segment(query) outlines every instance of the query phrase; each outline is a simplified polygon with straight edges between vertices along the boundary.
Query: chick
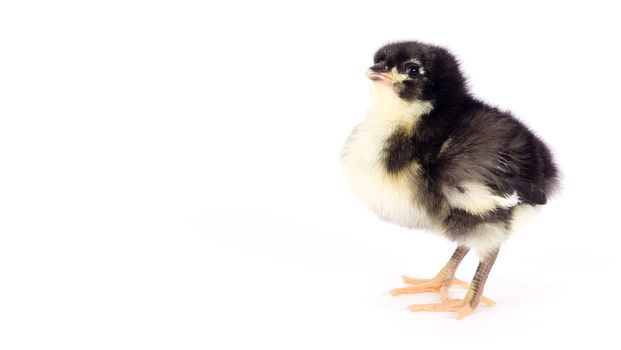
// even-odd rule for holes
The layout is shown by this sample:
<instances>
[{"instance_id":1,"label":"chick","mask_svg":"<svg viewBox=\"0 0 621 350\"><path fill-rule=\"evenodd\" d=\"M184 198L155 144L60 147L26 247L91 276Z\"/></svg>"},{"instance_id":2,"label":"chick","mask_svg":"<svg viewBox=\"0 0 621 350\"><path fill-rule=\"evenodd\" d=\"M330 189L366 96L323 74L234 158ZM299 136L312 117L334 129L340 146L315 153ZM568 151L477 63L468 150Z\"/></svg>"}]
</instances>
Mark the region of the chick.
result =
<instances>
[{"instance_id":1,"label":"chick","mask_svg":"<svg viewBox=\"0 0 621 350\"><path fill-rule=\"evenodd\" d=\"M558 171L548 147L524 125L508 112L497 109L473 97L470 93L456 58L444 48L414 41L388 44L376 52L373 64L365 74L372 80L372 104L365 119L352 131L342 151L341 164L347 185L360 200L382 219L409 228L420 228L442 235L456 244L457 248L448 262L433 279L402 278L412 286L392 290L393 295L433 292L441 294L441 303L412 305L410 311L448 311L456 313L458 319L467 316L482 302L490 306L495 303L482 295L484 285L501 246L508 237L522 213L544 204L557 187ZM471 248L479 256L479 264L471 284L453 278L457 267ZM449 287L456 284L468 289L464 299L449 299L447 292Z\"/></svg>"}]
</instances>

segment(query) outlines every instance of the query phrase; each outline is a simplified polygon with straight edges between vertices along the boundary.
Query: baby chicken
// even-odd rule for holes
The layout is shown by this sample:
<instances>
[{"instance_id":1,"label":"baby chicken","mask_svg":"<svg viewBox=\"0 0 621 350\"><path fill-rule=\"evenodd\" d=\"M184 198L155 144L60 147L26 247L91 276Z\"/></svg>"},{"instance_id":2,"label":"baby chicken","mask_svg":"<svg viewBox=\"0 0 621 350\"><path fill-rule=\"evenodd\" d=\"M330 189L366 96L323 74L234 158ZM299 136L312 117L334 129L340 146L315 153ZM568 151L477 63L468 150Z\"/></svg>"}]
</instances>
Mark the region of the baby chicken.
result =
<instances>
[{"instance_id":1,"label":"baby chicken","mask_svg":"<svg viewBox=\"0 0 621 350\"><path fill-rule=\"evenodd\" d=\"M351 133L343 149L341 161L347 185L360 200L382 219L409 228L422 228L439 234L456 243L457 248L448 262L433 279L414 279L404 276L404 281L412 286L393 290L393 295L427 292L438 292L442 296L441 303L412 305L410 311L455 311L458 319L467 316L482 302L491 306L494 302L482 296L484 285L501 246L508 237L521 213L546 203L558 182L557 169L547 146L525 126L508 112L501 111L473 97L470 93L455 57L444 48L413 41L388 44L376 52L373 64L366 73L372 81L372 105L366 117ZM464 257L472 248L481 260L470 284L454 279L455 271ZM464 299L449 299L447 290L455 284L468 289Z\"/></svg>"}]
</instances>

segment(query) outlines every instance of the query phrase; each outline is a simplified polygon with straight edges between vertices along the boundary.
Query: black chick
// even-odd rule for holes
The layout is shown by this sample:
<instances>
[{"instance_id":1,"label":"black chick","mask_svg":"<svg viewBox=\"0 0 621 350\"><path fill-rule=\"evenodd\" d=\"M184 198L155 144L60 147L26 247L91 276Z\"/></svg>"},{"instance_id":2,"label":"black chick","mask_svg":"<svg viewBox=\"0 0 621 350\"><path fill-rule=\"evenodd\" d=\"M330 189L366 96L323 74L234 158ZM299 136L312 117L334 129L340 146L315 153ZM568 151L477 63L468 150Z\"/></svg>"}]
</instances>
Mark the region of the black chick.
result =
<instances>
[{"instance_id":1,"label":"black chick","mask_svg":"<svg viewBox=\"0 0 621 350\"><path fill-rule=\"evenodd\" d=\"M508 238L518 219L523 213L545 203L558 184L557 169L547 146L525 126L508 112L501 111L478 100L469 93L465 79L454 56L444 48L417 42L399 42L384 46L374 55L374 64L366 73L374 82L372 88L373 103L366 118L353 130L346 143L341 158L346 182L352 191L379 216L387 221L411 228L423 228L441 234L458 245L452 257L435 278L423 280L404 277L404 281L414 286L392 290L393 295L436 291L442 295L442 303L410 306L411 311L454 311L459 319L469 314L482 302L492 306L494 302L482 296L484 285L502 243ZM474 249L481 260L471 284L455 279L454 274L459 264L470 249ZM469 289L463 300L449 299L446 291L453 283Z\"/></svg>"}]
</instances>

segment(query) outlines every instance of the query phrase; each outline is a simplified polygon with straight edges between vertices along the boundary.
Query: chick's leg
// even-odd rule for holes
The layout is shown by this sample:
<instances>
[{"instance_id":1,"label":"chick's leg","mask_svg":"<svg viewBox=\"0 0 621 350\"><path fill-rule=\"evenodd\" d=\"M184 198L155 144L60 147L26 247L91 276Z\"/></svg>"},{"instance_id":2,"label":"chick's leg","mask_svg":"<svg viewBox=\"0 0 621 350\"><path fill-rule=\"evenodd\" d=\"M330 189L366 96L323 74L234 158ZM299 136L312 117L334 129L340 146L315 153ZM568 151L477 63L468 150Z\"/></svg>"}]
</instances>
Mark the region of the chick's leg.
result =
<instances>
[{"instance_id":1,"label":"chick's leg","mask_svg":"<svg viewBox=\"0 0 621 350\"><path fill-rule=\"evenodd\" d=\"M414 312L421 311L443 311L456 312L458 320L468 315L474 311L480 302L484 302L488 306L493 306L493 301L490 305L482 295L486 280L498 254L498 250L496 250L480 261L476 272L465 296L464 299L443 299L442 303L434 304L420 304L410 306L410 310Z\"/></svg>"},{"instance_id":2,"label":"chick's leg","mask_svg":"<svg viewBox=\"0 0 621 350\"><path fill-rule=\"evenodd\" d=\"M409 287L395 289L391 291L391 294L395 296L406 294L412 294L428 292L436 292L440 294L443 300L448 299L448 289L453 285L458 285L467 288L468 284L467 283L454 278L455 273L459 265L469 250L469 248L465 246L459 246L455 251L449 261L435 277L431 279L416 279L405 276L402 277L404 282L413 285Z\"/></svg>"}]
</instances>

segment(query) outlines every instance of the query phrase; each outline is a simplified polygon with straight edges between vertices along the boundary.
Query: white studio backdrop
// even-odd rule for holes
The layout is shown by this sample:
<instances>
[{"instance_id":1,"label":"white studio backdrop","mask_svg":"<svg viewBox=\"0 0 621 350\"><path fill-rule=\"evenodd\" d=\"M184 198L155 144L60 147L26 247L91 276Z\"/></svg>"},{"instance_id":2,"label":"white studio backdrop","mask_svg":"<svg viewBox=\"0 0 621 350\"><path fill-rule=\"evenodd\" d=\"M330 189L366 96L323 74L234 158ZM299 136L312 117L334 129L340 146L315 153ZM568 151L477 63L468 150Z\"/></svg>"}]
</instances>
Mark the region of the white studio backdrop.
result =
<instances>
[{"instance_id":1,"label":"white studio backdrop","mask_svg":"<svg viewBox=\"0 0 621 350\"><path fill-rule=\"evenodd\" d=\"M619 125L618 91L621 30L614 2L337 2L65 1L5 1L0 6L0 349L355 349L476 347L480 349L539 347L618 349L619 242L617 222ZM400 286L400 274L431 278L453 252L450 243L429 233L402 229L379 221L357 203L342 187L337 158L346 136L369 107L369 81L361 74L371 64L374 51L386 42L411 38L445 46L458 55L476 96L515 113L552 146L563 174L563 190L531 225L514 235L501 252L485 290L498 303L493 309L482 307L461 322L448 313L410 314L408 304L434 301L432 294L392 298L387 291ZM469 256L457 275L470 280L476 265L474 256Z\"/></svg>"}]
</instances>

